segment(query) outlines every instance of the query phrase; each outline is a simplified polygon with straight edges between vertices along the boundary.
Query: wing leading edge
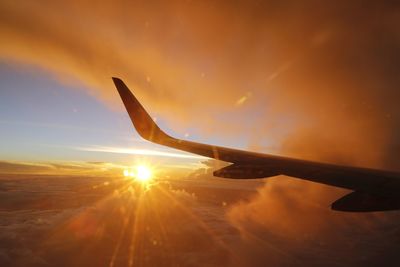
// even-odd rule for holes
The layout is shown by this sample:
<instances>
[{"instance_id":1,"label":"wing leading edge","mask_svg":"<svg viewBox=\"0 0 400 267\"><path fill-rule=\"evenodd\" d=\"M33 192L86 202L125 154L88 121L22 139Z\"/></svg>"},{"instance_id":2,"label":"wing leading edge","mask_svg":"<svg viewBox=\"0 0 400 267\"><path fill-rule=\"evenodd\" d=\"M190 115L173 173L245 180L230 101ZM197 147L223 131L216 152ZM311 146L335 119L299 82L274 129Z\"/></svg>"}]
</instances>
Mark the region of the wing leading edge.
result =
<instances>
[{"instance_id":1,"label":"wing leading edge","mask_svg":"<svg viewBox=\"0 0 400 267\"><path fill-rule=\"evenodd\" d=\"M334 202L331 207L336 210L349 211L372 211L400 209L400 173L371 169L336 165L290 158L235 149L193 142L172 137L160 129L122 80L118 78L112 78L134 126L142 138L155 143L207 157L233 163L225 168L215 171L214 175L220 177L243 179L262 178L280 175L285 175L328 185L349 189L356 191Z\"/></svg>"}]
</instances>

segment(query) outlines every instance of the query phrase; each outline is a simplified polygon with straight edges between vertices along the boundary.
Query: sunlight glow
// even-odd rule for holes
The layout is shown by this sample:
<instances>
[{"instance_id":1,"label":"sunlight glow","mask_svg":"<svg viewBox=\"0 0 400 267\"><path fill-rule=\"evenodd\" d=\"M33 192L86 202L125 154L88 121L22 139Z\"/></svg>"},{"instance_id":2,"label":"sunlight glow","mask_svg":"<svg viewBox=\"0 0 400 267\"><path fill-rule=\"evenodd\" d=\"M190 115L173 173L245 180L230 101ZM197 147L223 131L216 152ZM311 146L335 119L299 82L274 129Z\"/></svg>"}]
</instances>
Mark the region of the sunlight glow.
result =
<instances>
[{"instance_id":1,"label":"sunlight glow","mask_svg":"<svg viewBox=\"0 0 400 267\"><path fill-rule=\"evenodd\" d=\"M146 165L137 165L134 169L134 170L125 169L122 174L126 177L131 177L140 182L144 183L150 181L153 177L152 168Z\"/></svg>"},{"instance_id":2,"label":"sunlight glow","mask_svg":"<svg viewBox=\"0 0 400 267\"><path fill-rule=\"evenodd\" d=\"M136 178L141 181L144 182L150 180L152 176L152 172L151 172L150 168L144 165L140 165L136 167Z\"/></svg>"}]
</instances>

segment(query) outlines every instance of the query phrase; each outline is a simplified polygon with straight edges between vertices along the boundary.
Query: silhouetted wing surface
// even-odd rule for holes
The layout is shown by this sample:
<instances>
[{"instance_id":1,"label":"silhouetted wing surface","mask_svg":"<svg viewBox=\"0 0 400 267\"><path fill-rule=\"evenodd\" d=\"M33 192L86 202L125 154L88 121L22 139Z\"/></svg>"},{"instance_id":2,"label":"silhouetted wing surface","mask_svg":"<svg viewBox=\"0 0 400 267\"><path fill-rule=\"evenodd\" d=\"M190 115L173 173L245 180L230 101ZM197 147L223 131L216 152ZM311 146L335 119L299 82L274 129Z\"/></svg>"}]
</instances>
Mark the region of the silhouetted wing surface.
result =
<instances>
[{"instance_id":1,"label":"silhouetted wing surface","mask_svg":"<svg viewBox=\"0 0 400 267\"><path fill-rule=\"evenodd\" d=\"M375 204L371 210L384 210L400 208L400 173L379 170L363 168L343 166L296 159L253 152L193 142L174 138L162 131L156 124L140 103L120 78L113 78L114 82L134 126L140 135L145 139L155 143L207 157L232 163L234 164L214 172L214 176L241 179L261 178L279 175L285 175L333 186L339 187L372 194L386 198L395 198L396 202L390 201L389 207L377 209ZM363 209L357 210L360 201L364 203L366 199L353 194L351 197L341 199L341 202L336 203L336 209L341 210L368 211L368 207L363 207ZM354 200L358 202L354 205ZM353 206L357 208L348 208Z\"/></svg>"}]
</instances>

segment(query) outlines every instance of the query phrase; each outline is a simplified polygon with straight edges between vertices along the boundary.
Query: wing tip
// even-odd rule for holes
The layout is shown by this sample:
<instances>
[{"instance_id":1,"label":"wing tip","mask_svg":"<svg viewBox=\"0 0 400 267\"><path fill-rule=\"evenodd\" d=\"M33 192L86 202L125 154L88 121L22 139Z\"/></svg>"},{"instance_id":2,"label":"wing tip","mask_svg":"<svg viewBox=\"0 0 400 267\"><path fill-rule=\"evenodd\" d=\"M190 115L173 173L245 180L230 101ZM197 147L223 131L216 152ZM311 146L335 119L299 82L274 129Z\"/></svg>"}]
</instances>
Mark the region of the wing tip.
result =
<instances>
[{"instance_id":1,"label":"wing tip","mask_svg":"<svg viewBox=\"0 0 400 267\"><path fill-rule=\"evenodd\" d=\"M147 140L158 143L170 137L162 131L157 125L141 104L128 87L121 79L116 77L111 77L118 91L133 124L140 136Z\"/></svg>"},{"instance_id":2,"label":"wing tip","mask_svg":"<svg viewBox=\"0 0 400 267\"><path fill-rule=\"evenodd\" d=\"M114 84L117 88L118 89L122 86L126 87L126 86L122 79L121 79L117 77L111 77L114 83Z\"/></svg>"}]
</instances>

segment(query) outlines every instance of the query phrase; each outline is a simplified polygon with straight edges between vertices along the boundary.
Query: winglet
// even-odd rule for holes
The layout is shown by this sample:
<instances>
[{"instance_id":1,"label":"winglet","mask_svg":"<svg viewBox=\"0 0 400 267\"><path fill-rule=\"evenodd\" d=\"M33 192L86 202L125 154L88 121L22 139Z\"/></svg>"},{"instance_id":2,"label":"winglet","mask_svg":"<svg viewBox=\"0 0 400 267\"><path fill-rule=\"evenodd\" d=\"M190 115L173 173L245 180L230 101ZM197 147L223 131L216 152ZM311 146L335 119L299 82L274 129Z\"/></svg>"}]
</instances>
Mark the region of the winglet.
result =
<instances>
[{"instance_id":1,"label":"winglet","mask_svg":"<svg viewBox=\"0 0 400 267\"><path fill-rule=\"evenodd\" d=\"M162 140L171 138L158 127L154 121L146 111L140 103L121 79L115 77L111 77L118 91L121 98L130 117L133 124L140 136L147 140L158 143L163 143Z\"/></svg>"}]
</instances>

